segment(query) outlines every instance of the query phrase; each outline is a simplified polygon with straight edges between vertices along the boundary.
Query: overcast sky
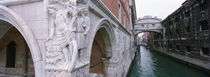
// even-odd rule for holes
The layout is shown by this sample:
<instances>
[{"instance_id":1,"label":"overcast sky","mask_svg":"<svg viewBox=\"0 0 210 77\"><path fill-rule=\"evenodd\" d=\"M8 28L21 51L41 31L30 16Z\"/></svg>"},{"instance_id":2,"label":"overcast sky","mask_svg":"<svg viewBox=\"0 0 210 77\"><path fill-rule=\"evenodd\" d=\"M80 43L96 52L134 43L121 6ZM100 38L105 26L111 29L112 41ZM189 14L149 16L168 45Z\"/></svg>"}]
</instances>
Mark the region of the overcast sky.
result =
<instances>
[{"instance_id":1,"label":"overcast sky","mask_svg":"<svg viewBox=\"0 0 210 77\"><path fill-rule=\"evenodd\" d=\"M136 7L137 15L138 19L140 16L141 18L146 15L157 16L159 18L165 19L163 18L165 18L172 13L181 6L181 4L186 0L135 0L136 2Z\"/></svg>"}]
</instances>

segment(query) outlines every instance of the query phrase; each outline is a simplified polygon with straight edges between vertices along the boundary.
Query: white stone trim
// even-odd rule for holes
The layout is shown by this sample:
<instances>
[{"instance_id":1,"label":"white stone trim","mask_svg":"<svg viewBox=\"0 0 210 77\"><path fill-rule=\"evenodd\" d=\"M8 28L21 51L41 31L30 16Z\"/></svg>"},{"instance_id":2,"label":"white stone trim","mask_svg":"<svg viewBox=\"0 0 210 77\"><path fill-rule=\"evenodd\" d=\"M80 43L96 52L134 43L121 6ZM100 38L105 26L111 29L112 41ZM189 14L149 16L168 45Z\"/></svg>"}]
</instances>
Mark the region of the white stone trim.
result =
<instances>
[{"instance_id":1,"label":"white stone trim","mask_svg":"<svg viewBox=\"0 0 210 77\"><path fill-rule=\"evenodd\" d=\"M103 19L100 19L98 23L95 25L97 27L94 27L92 35L91 34L89 40L91 41L88 42L88 46L87 51L89 51L89 55L88 53L89 57L89 61L90 60L91 54L93 52L91 52L93 44L96 34L100 29L104 28L106 31L108 35L110 40L110 45L111 43L110 47L106 47L106 50L104 51L108 51L104 53L107 54L108 57L112 57L111 58L109 61L110 64L112 62L110 62L112 58L114 53L112 53L116 50L115 46L116 48L115 44L116 46L116 39L112 24L111 24L109 20L105 18L101 18ZM111 72L107 70L111 67L110 66L106 66L104 69L105 73ZM106 75L108 75L107 73Z\"/></svg>"},{"instance_id":2,"label":"white stone trim","mask_svg":"<svg viewBox=\"0 0 210 77\"><path fill-rule=\"evenodd\" d=\"M93 42L96 34L99 29L104 28L106 28L104 29L108 32L111 43L111 51L113 51L116 44L116 40L114 31L110 22L108 19L102 18L96 26L97 27L93 27L96 29L93 29L94 31L92 35L90 36L90 40L88 44L89 47L88 47L87 51L91 51L90 52L88 55L92 56L91 55L91 53Z\"/></svg>"},{"instance_id":3,"label":"white stone trim","mask_svg":"<svg viewBox=\"0 0 210 77\"><path fill-rule=\"evenodd\" d=\"M0 5L9 6L14 5L18 5L28 3L40 1L43 1L41 0L2 0L1 2L0 0Z\"/></svg>"},{"instance_id":4,"label":"white stone trim","mask_svg":"<svg viewBox=\"0 0 210 77\"><path fill-rule=\"evenodd\" d=\"M7 22L13 25L21 34L24 38L30 50L32 57L34 65L35 71L35 76L38 77L43 77L41 76L42 74L42 68L43 70L42 65L43 65L42 61L42 58L39 46L37 41L32 30L21 17L12 10L4 6L0 5L0 20L6 21Z\"/></svg>"}]
</instances>

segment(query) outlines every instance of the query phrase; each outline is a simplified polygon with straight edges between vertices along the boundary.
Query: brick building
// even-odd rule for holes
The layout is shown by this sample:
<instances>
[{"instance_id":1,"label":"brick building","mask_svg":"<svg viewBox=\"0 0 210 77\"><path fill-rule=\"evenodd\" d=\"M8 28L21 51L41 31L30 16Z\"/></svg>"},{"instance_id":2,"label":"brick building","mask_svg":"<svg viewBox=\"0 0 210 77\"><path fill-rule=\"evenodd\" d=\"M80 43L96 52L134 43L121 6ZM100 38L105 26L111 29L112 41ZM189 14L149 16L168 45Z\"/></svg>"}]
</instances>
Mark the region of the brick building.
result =
<instances>
[{"instance_id":1,"label":"brick building","mask_svg":"<svg viewBox=\"0 0 210 77\"><path fill-rule=\"evenodd\" d=\"M135 0L102 0L102 1L106 6L119 21L123 26L125 28L129 31L131 32L133 23L134 22L136 18L134 17L136 17L135 12L136 14L135 7L132 6L135 6ZM132 19L133 18L135 19Z\"/></svg>"}]
</instances>

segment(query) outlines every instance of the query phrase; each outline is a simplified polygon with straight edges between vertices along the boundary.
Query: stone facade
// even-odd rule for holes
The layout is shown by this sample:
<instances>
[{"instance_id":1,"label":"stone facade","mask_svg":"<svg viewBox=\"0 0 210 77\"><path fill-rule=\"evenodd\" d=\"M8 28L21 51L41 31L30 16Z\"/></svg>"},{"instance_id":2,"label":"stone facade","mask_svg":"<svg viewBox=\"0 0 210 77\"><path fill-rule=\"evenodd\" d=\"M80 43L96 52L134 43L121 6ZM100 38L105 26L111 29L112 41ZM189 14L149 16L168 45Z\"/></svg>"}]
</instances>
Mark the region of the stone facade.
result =
<instances>
[{"instance_id":1,"label":"stone facade","mask_svg":"<svg viewBox=\"0 0 210 77\"><path fill-rule=\"evenodd\" d=\"M6 22L10 24L23 36L22 40L23 39L28 47L28 51L30 51L31 57L28 63L29 67L28 68L29 73L20 73L23 74L29 74L30 72L37 77L58 77L62 76L69 77L94 77L98 76L107 77L125 77L128 72L131 63L134 57L135 50L134 39L132 32L133 24L135 17L135 4L134 0L125 0L123 7L125 14L121 13L124 15L123 19L118 19L113 10L111 11L105 0L41 0L0 0L0 19L1 23ZM101 73L91 71L91 68L96 68L92 66L97 66L100 67L95 69L103 70ZM99 49L101 56L97 57L94 52L94 48ZM8 31L0 29L4 34ZM1 57L0 61L2 62L5 59ZM16 54L18 59L18 54L23 54L19 52ZM2 36L5 36L5 34L0 35L2 41ZM94 46L94 42L98 44L97 46ZM5 51L0 51L0 53L5 53ZM98 58L90 59L95 56ZM117 2L123 3L121 0ZM4 68L2 65L0 68ZM0 69L0 74L2 73ZM7 54L3 54L4 56ZM34 69L33 71L30 69Z\"/></svg>"},{"instance_id":2,"label":"stone facade","mask_svg":"<svg viewBox=\"0 0 210 77\"><path fill-rule=\"evenodd\" d=\"M209 28L209 20L208 16L209 10L209 1L207 0L202 0L198 1L192 0L193 1L187 0L181 7L165 19L162 23L166 29L166 33L167 45L170 50L175 50L181 52L183 52L183 54L187 53L187 54L196 56L201 59L205 59L204 57L208 58L210 56L209 45ZM192 7L193 6L195 7Z\"/></svg>"},{"instance_id":3,"label":"stone facade","mask_svg":"<svg viewBox=\"0 0 210 77\"><path fill-rule=\"evenodd\" d=\"M210 54L210 49L209 51L210 45L210 37L209 33L210 27L209 23L210 17L209 15L210 11L209 12L210 1L208 0L186 0L179 9L178 9L161 22L162 24L165 28L165 40L164 47L166 48L165 51L170 51L169 54L171 53L175 53L176 55L180 55L184 57L177 58L188 62L190 63L188 64L192 64L200 67L203 69L207 69L209 74L210 66L209 67L210 60L209 62Z\"/></svg>"}]
</instances>

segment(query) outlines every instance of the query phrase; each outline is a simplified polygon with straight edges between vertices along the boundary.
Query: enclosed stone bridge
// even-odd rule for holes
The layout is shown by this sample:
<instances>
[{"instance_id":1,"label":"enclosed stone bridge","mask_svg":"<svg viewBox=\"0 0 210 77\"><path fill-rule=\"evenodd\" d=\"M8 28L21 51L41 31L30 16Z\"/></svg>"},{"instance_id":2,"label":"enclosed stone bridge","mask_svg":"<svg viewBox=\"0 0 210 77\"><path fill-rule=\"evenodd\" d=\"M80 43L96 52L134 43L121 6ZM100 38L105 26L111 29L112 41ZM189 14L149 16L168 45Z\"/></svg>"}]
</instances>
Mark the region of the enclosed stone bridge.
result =
<instances>
[{"instance_id":1,"label":"enclosed stone bridge","mask_svg":"<svg viewBox=\"0 0 210 77\"><path fill-rule=\"evenodd\" d=\"M13 77L19 76L22 77L28 76L37 77L126 77L128 70L133 59L135 54L135 49L134 42L131 30L124 25L122 23L107 7L102 1L107 1L105 0L0 0L0 76ZM128 6L128 11L134 11L135 9L133 0L126 0L130 2ZM126 22L132 22L132 14L128 14L127 18L131 20ZM134 25L131 23L125 23L128 25Z\"/></svg>"},{"instance_id":2,"label":"enclosed stone bridge","mask_svg":"<svg viewBox=\"0 0 210 77\"><path fill-rule=\"evenodd\" d=\"M163 33L163 26L162 28L160 21L161 23L161 19L160 19L156 17L148 16L144 16L143 18L139 18L136 22L134 28L135 35L136 35L143 32L153 32L161 34Z\"/></svg>"},{"instance_id":3,"label":"enclosed stone bridge","mask_svg":"<svg viewBox=\"0 0 210 77\"><path fill-rule=\"evenodd\" d=\"M155 33L161 36L162 37L164 37L164 31L165 31L160 22L161 22L161 19L160 19L156 17L148 16L144 16L143 18L139 18L136 22L134 28L135 39L137 43L139 43L137 42L141 39L138 38L138 34L141 33L146 32L150 32Z\"/></svg>"}]
</instances>

